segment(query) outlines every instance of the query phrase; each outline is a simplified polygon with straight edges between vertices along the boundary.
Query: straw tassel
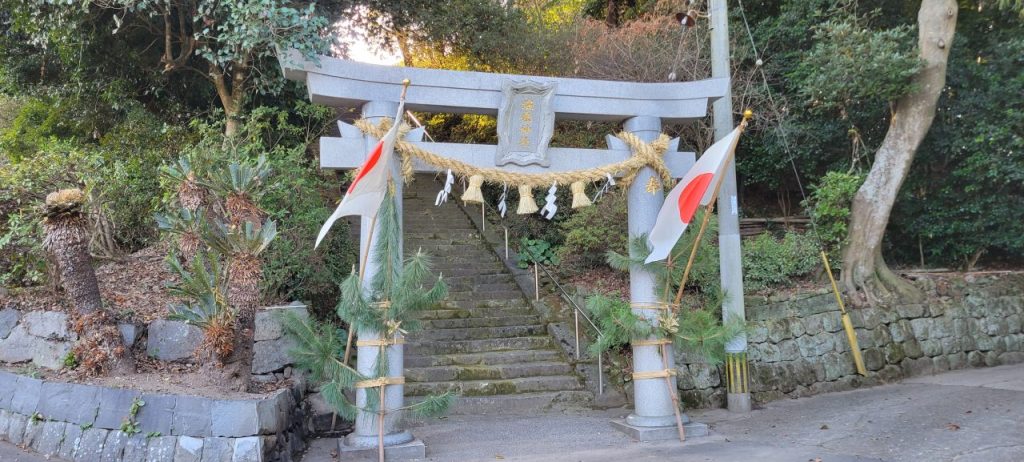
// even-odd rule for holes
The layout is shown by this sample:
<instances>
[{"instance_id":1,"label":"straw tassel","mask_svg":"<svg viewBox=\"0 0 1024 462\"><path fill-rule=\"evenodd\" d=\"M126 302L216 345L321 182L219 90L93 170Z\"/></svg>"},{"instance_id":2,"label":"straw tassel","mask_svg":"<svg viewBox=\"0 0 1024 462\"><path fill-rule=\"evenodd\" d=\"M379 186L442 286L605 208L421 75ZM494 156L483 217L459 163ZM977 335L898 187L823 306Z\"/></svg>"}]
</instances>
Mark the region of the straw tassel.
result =
<instances>
[{"instance_id":1,"label":"straw tassel","mask_svg":"<svg viewBox=\"0 0 1024 462\"><path fill-rule=\"evenodd\" d=\"M539 208L534 200L531 187L527 185L522 185L518 187L520 199L517 210L517 214L531 214L537 212Z\"/></svg>"},{"instance_id":2,"label":"straw tassel","mask_svg":"<svg viewBox=\"0 0 1024 462\"><path fill-rule=\"evenodd\" d=\"M481 189L484 179L482 175L472 175L469 180L469 186L461 197L461 200L466 203L483 203L484 200Z\"/></svg>"},{"instance_id":3,"label":"straw tassel","mask_svg":"<svg viewBox=\"0 0 1024 462\"><path fill-rule=\"evenodd\" d=\"M571 189L573 196L572 205L570 206L574 209L592 205L592 201L587 196L585 192L585 183L582 181L571 183Z\"/></svg>"}]
</instances>

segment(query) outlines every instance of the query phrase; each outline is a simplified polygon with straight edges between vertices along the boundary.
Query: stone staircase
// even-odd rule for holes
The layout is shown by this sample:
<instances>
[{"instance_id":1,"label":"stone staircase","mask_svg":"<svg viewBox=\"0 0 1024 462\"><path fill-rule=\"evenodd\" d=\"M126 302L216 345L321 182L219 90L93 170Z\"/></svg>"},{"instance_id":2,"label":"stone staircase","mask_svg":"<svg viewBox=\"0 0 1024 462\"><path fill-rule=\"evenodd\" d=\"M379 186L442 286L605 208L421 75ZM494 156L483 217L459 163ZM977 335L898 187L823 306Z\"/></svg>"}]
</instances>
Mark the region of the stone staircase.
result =
<instances>
[{"instance_id":1,"label":"stone staircase","mask_svg":"<svg viewBox=\"0 0 1024 462\"><path fill-rule=\"evenodd\" d=\"M440 305L421 314L423 328L409 336L405 354L406 396L411 402L427 394L452 391L459 395L453 412L466 414L514 413L533 412L585 404L592 400L593 394L585 389L566 356L548 333L546 324L524 296L506 267L481 239L474 225L454 201L437 208L433 203L440 186L431 176L420 175L404 192L404 248L408 255L420 249L432 256L432 271L442 274L449 287L449 298Z\"/></svg>"}]
</instances>

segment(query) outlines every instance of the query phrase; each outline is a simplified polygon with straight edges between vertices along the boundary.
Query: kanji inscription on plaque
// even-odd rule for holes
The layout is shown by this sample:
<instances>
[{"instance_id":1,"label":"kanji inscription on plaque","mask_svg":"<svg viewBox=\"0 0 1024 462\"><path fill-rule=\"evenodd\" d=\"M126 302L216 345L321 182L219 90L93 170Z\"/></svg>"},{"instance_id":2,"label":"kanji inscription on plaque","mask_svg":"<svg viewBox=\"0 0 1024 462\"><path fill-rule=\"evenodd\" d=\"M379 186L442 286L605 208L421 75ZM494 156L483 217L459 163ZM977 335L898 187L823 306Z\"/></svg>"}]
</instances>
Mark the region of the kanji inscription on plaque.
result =
<instances>
[{"instance_id":1,"label":"kanji inscription on plaque","mask_svg":"<svg viewBox=\"0 0 1024 462\"><path fill-rule=\"evenodd\" d=\"M497 166L512 164L524 166L534 164L547 167L551 164L547 156L547 149L552 137L554 125L554 111L552 105L552 97L555 92L555 84L530 81L508 82L503 85L503 99L499 109L497 125L499 142L495 162Z\"/></svg>"}]
</instances>

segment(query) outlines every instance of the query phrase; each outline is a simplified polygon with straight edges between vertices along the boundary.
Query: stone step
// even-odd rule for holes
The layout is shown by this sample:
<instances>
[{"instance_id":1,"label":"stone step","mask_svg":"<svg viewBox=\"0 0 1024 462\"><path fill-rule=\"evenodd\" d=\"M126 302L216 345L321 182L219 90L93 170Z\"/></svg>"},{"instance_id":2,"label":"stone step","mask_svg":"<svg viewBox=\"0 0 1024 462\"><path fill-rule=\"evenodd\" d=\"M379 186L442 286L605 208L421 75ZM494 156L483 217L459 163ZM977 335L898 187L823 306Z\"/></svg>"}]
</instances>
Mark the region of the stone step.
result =
<instances>
[{"instance_id":1,"label":"stone step","mask_svg":"<svg viewBox=\"0 0 1024 462\"><path fill-rule=\"evenodd\" d=\"M512 350L440 355L427 355L419 356L410 354L405 357L405 367L423 367L457 365L492 365L524 362L553 361L563 360L558 351L551 349L543 349L541 350Z\"/></svg>"},{"instance_id":2,"label":"stone step","mask_svg":"<svg viewBox=\"0 0 1024 462\"><path fill-rule=\"evenodd\" d=\"M448 285L450 294L466 292L474 293L503 292L515 292L522 296L521 292L513 281L507 281L486 283L469 280L465 281L452 279L446 282Z\"/></svg>"},{"instance_id":3,"label":"stone step","mask_svg":"<svg viewBox=\"0 0 1024 462\"><path fill-rule=\"evenodd\" d=\"M526 393L506 395L478 396L461 396L455 399L449 413L453 415L530 415L548 412L556 412L568 409L584 409L593 399L593 394L588 391L555 391L551 392ZM418 403L422 398L411 396L407 398L407 403Z\"/></svg>"},{"instance_id":4,"label":"stone step","mask_svg":"<svg viewBox=\"0 0 1024 462\"><path fill-rule=\"evenodd\" d=\"M405 384L405 394L411 396L421 396L449 392L453 392L461 396L480 396L505 395L523 393L574 390L581 390L582 386L576 377L565 375L541 376L501 380L472 380L428 382L414 382Z\"/></svg>"},{"instance_id":5,"label":"stone step","mask_svg":"<svg viewBox=\"0 0 1024 462\"><path fill-rule=\"evenodd\" d=\"M463 328L486 327L517 326L524 325L541 324L540 316L532 315L505 316L503 317L476 317L462 318L425 320L421 322L425 330L432 329L458 329Z\"/></svg>"},{"instance_id":6,"label":"stone step","mask_svg":"<svg viewBox=\"0 0 1024 462\"><path fill-rule=\"evenodd\" d=\"M477 352L531 349L553 349L555 345L551 337L545 336L535 336L489 339L481 339L437 342L412 342L407 345L408 355L431 355L454 354Z\"/></svg>"},{"instance_id":7,"label":"stone step","mask_svg":"<svg viewBox=\"0 0 1024 462\"><path fill-rule=\"evenodd\" d=\"M438 342L483 339L492 339L516 337L525 337L541 335L547 333L546 326L539 324L532 325L521 325L486 327L452 328L444 329L432 329L420 331L410 335L410 340L418 342L434 341Z\"/></svg>"},{"instance_id":8,"label":"stone step","mask_svg":"<svg viewBox=\"0 0 1024 462\"><path fill-rule=\"evenodd\" d=\"M572 367L567 363L560 361L548 361L546 362L536 362L509 364L487 365L459 365L407 368L405 370L405 378L411 382L435 382L454 381L511 379L535 376L544 376L567 375L572 374Z\"/></svg>"},{"instance_id":9,"label":"stone step","mask_svg":"<svg viewBox=\"0 0 1024 462\"><path fill-rule=\"evenodd\" d=\"M449 300L439 303L437 307L417 312L416 317L421 320L466 318L518 316L532 314L536 314L522 301L506 300L453 301Z\"/></svg>"},{"instance_id":10,"label":"stone step","mask_svg":"<svg viewBox=\"0 0 1024 462\"><path fill-rule=\"evenodd\" d=\"M447 300L452 301L473 301L486 300L490 301L501 300L523 300L524 296L522 292L518 290L481 290L477 291L463 290L449 290Z\"/></svg>"}]
</instances>

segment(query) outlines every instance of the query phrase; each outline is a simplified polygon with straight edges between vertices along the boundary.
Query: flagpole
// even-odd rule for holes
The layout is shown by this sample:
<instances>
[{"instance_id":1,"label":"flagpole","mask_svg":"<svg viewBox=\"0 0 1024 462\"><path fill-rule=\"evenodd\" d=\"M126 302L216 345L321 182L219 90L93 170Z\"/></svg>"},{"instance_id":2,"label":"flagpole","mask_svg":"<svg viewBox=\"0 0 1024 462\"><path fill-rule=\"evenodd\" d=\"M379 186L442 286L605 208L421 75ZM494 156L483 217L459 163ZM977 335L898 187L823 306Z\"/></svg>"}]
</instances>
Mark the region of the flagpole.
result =
<instances>
[{"instance_id":1,"label":"flagpole","mask_svg":"<svg viewBox=\"0 0 1024 462\"><path fill-rule=\"evenodd\" d=\"M372 216L367 237L367 243L359 272L359 287L361 287L364 280L365 271L368 261L370 251L372 247L376 221L380 210ZM354 336L355 329L350 325L343 357L343 365L347 365L351 356L351 347ZM408 88L411 82L408 78L402 81L403 87L400 97L400 102L405 100ZM400 124L402 120L398 119L393 122L395 124Z\"/></svg>"},{"instance_id":2,"label":"flagpole","mask_svg":"<svg viewBox=\"0 0 1024 462\"><path fill-rule=\"evenodd\" d=\"M709 203L705 208L705 211L700 228L696 236L681 280L674 301L673 306L679 306L684 288L686 284L695 259L700 242L705 231L718 196L722 182L722 177L719 177ZM753 111L748 109L743 112L743 120L741 121L739 134L742 134L749 120L753 115ZM735 156L736 144L738 144L739 136L737 136L733 143L725 163L726 167L732 162Z\"/></svg>"}]
</instances>

